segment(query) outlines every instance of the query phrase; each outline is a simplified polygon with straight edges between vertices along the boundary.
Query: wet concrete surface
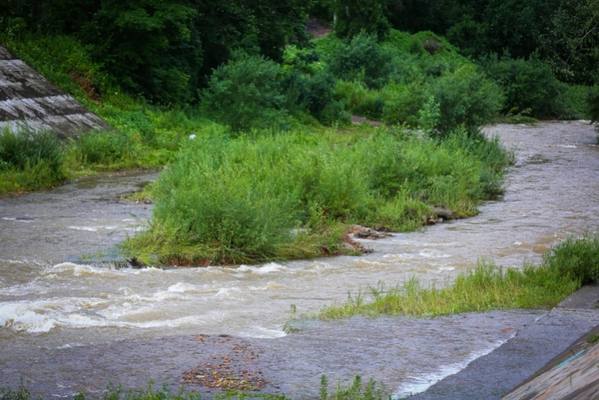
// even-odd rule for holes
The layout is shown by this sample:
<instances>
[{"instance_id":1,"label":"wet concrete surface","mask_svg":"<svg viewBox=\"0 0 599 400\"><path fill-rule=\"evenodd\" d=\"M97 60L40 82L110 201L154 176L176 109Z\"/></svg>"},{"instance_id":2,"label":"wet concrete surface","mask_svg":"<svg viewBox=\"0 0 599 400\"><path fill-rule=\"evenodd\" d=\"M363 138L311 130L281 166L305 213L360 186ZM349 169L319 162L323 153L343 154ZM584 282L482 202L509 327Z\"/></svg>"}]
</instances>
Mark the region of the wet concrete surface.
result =
<instances>
[{"instance_id":1,"label":"wet concrete surface","mask_svg":"<svg viewBox=\"0 0 599 400\"><path fill-rule=\"evenodd\" d=\"M555 357L566 350L588 332L599 325L599 309L595 307L599 298L599 286L583 288L533 324L522 327L513 338L489 354L474 361L458 373L450 376L435 384L423 393L409 398L415 400L436 400L499 399L541 369Z\"/></svg>"},{"instance_id":2,"label":"wet concrete surface","mask_svg":"<svg viewBox=\"0 0 599 400\"><path fill-rule=\"evenodd\" d=\"M295 332L278 339L243 338L224 335L196 335L174 336L149 340L127 340L92 346L80 346L57 348L42 348L24 355L18 348L5 349L0 357L0 386L15 386L22 380L33 393L44 397L63 396L83 391L93 394L101 393L110 384L142 389L151 380L157 385L165 384L175 389L182 385L187 390L198 391L207 396L218 391L223 383L226 388L243 389L254 388L264 392L285 394L294 399L317 399L321 374L326 374L331 384L350 382L356 374L366 379L373 378L385 385L387 391L405 394L464 367L463 361L492 350L521 330L533 325L543 313L538 311L500 311L481 314L473 313L429 319L394 317L371 319L360 317L339 321L300 320L292 323ZM413 371L420 371L417 377Z\"/></svg>"}]
</instances>

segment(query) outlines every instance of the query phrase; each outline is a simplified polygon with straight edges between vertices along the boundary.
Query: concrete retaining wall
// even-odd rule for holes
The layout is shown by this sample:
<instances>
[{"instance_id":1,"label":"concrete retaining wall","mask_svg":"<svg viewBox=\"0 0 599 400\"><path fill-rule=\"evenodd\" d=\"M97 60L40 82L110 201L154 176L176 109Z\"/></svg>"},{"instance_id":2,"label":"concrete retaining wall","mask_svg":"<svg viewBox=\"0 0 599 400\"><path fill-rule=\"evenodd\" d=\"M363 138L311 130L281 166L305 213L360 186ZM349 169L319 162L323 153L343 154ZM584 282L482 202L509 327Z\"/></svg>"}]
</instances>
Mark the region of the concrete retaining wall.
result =
<instances>
[{"instance_id":1,"label":"concrete retaining wall","mask_svg":"<svg viewBox=\"0 0 599 400\"><path fill-rule=\"evenodd\" d=\"M101 118L85 109L78 101L71 96L64 93L49 82L42 76L22 61L12 56L4 47L0 46L0 129L7 127L17 130L21 127L28 127L35 130L52 130L62 137L68 137L92 130L104 129L109 127Z\"/></svg>"}]
</instances>

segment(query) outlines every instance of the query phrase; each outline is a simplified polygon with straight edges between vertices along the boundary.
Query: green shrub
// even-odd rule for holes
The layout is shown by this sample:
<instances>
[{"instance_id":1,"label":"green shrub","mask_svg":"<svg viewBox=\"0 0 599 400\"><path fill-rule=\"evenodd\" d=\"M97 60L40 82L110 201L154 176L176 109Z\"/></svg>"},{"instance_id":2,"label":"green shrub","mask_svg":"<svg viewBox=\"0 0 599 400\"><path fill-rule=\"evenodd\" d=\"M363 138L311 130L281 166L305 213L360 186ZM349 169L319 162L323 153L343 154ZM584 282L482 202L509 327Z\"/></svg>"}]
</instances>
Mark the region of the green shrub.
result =
<instances>
[{"instance_id":1,"label":"green shrub","mask_svg":"<svg viewBox=\"0 0 599 400\"><path fill-rule=\"evenodd\" d=\"M36 132L29 130L23 130L16 132L6 129L0 133L0 181L0 193L51 187L61 182L65 179L63 164L63 149L55 134L48 132Z\"/></svg>"},{"instance_id":2,"label":"green shrub","mask_svg":"<svg viewBox=\"0 0 599 400\"><path fill-rule=\"evenodd\" d=\"M549 65L536 58L527 59L516 59L504 58L499 60L492 60L487 62L485 67L488 75L502 87L506 97L503 112L513 114L528 113L532 116L539 118L558 117L563 114L563 106L560 102L560 96L564 86L558 81Z\"/></svg>"},{"instance_id":3,"label":"green shrub","mask_svg":"<svg viewBox=\"0 0 599 400\"><path fill-rule=\"evenodd\" d=\"M409 84L400 85L396 84L387 85L382 91L384 100L383 113L382 117L385 122L389 124L405 124L412 127L419 126L421 121L419 113L431 96L429 87L420 81L416 81Z\"/></svg>"},{"instance_id":4,"label":"green shrub","mask_svg":"<svg viewBox=\"0 0 599 400\"><path fill-rule=\"evenodd\" d=\"M257 127L272 127L282 124L288 116L286 108L287 94L283 83L284 79L284 70L279 64L258 56L238 55L235 59L216 69L209 80L208 86L202 93L202 103L207 112L219 121L228 125L235 131Z\"/></svg>"},{"instance_id":5,"label":"green shrub","mask_svg":"<svg viewBox=\"0 0 599 400\"><path fill-rule=\"evenodd\" d=\"M334 22L335 33L341 37L351 37L366 32L375 36L381 40L387 33L390 27L386 14L387 0L372 0L366 3L359 0L347 0L342 2L326 2L331 5L332 11L335 15Z\"/></svg>"},{"instance_id":6,"label":"green shrub","mask_svg":"<svg viewBox=\"0 0 599 400\"><path fill-rule=\"evenodd\" d=\"M551 249L545 256L544 261L544 265L557 271L561 275L577 280L581 284L586 284L599 283L599 235L595 234L578 239L570 238Z\"/></svg>"},{"instance_id":7,"label":"green shrub","mask_svg":"<svg viewBox=\"0 0 599 400\"><path fill-rule=\"evenodd\" d=\"M559 97L561 113L560 118L573 120L578 119L590 119L590 109L588 101L588 98L592 89L591 87L580 85L574 85L562 83L562 89Z\"/></svg>"},{"instance_id":8,"label":"green shrub","mask_svg":"<svg viewBox=\"0 0 599 400\"><path fill-rule=\"evenodd\" d=\"M361 315L374 316L391 315L435 316L467 312L481 312L496 309L531 308L551 308L585 284L595 284L599 282L599 235L595 234L576 239L571 238L559 244L545 254L541 265L525 265L521 268L511 268L507 269L487 264L480 264L472 271L458 275L453 284L443 288L424 288L414 278L402 286L387 290L380 287L371 289L371 297L368 302L361 294L349 298L347 302L338 306L332 306L322 309L319 315L321 319L338 319Z\"/></svg>"},{"instance_id":9,"label":"green shrub","mask_svg":"<svg viewBox=\"0 0 599 400\"><path fill-rule=\"evenodd\" d=\"M92 132L81 136L74 142L74 149L81 164L98 164L107 165L121 163L128 159L133 158L134 149L133 144L127 135L115 132Z\"/></svg>"},{"instance_id":10,"label":"green shrub","mask_svg":"<svg viewBox=\"0 0 599 400\"><path fill-rule=\"evenodd\" d=\"M348 81L358 81L363 82L370 88L378 88L383 86L387 81L392 70L391 59L390 55L379 45L374 37L364 34L359 34L349 41L333 47L331 53L326 60L332 73L339 78Z\"/></svg>"},{"instance_id":11,"label":"green shrub","mask_svg":"<svg viewBox=\"0 0 599 400\"><path fill-rule=\"evenodd\" d=\"M432 92L439 104L440 114L440 120L438 128L440 132L446 133L461 125L471 130L475 129L495 117L501 108L504 98L500 88L488 79L473 65L466 64L453 71L442 76L432 83Z\"/></svg>"},{"instance_id":12,"label":"green shrub","mask_svg":"<svg viewBox=\"0 0 599 400\"><path fill-rule=\"evenodd\" d=\"M415 199L405 189L394 196L391 200L385 201L373 211L368 225L380 230L400 232L403 231L412 231L422 226L426 221L431 212L430 207L420 200Z\"/></svg>"},{"instance_id":13,"label":"green shrub","mask_svg":"<svg viewBox=\"0 0 599 400\"><path fill-rule=\"evenodd\" d=\"M36 132L29 130L21 130L16 132L6 129L0 132L0 194L46 188L54 186L65 180L65 169L63 165L64 153L61 143L53 133L47 132Z\"/></svg>"},{"instance_id":14,"label":"green shrub","mask_svg":"<svg viewBox=\"0 0 599 400\"><path fill-rule=\"evenodd\" d=\"M367 134L341 135L327 131L310 133L290 131L285 136L267 132L232 139L217 131L191 143L183 149L176 161L163 172L153 191L155 206L150 230L130 240L125 246L130 254L152 263L194 264L255 262L283 258L310 257L343 251L341 244L345 224L356 223L397 230L415 229L426 221L429 205L452 208L457 216L473 215L477 203L487 195L482 176L489 168L484 163L484 145L473 145L471 150L461 149L455 142L412 138L398 131Z\"/></svg>"},{"instance_id":15,"label":"green shrub","mask_svg":"<svg viewBox=\"0 0 599 400\"><path fill-rule=\"evenodd\" d=\"M22 170L33 166L41 162L45 162L54 170L59 171L62 160L62 151L60 143L55 134L48 132L37 132L30 130L22 130L15 132L5 128L0 134L0 159L5 166Z\"/></svg>"},{"instance_id":16,"label":"green shrub","mask_svg":"<svg viewBox=\"0 0 599 400\"><path fill-rule=\"evenodd\" d=\"M579 288L579 283L549 268L527 265L520 269L511 268L507 269L481 263L473 270L459 275L451 286L440 288L425 288L415 279L410 280L401 286L387 290L383 288L372 288L370 302L361 295L350 297L346 303L338 306L332 306L322 309L319 315L320 319L336 319L347 318L357 315L363 315L375 317L383 315L404 315L429 317L470 312L482 312L500 309L531 308L551 308Z\"/></svg>"},{"instance_id":17,"label":"green shrub","mask_svg":"<svg viewBox=\"0 0 599 400\"><path fill-rule=\"evenodd\" d=\"M365 385L360 376L355 376L351 384L343 387L339 382L335 388L334 392L330 393L328 386L328 380L325 375L322 375L320 385L320 400L382 400L390 398L384 394L383 387L371 379Z\"/></svg>"},{"instance_id":18,"label":"green shrub","mask_svg":"<svg viewBox=\"0 0 599 400\"><path fill-rule=\"evenodd\" d=\"M348 119L343 102L337 100L335 92L336 84L335 78L329 73L325 71L318 71L311 74L294 71L288 75L285 85L287 91L288 103L287 107L289 110L298 109L307 111L322 123L329 125L334 122L339 121L344 121Z\"/></svg>"},{"instance_id":19,"label":"green shrub","mask_svg":"<svg viewBox=\"0 0 599 400\"><path fill-rule=\"evenodd\" d=\"M344 103L346 108L354 114L368 117L374 119L379 119L383 113L384 102L380 92L375 90L368 89L363 83L355 81L351 82L341 80L337 80L335 88L335 95Z\"/></svg>"}]
</instances>

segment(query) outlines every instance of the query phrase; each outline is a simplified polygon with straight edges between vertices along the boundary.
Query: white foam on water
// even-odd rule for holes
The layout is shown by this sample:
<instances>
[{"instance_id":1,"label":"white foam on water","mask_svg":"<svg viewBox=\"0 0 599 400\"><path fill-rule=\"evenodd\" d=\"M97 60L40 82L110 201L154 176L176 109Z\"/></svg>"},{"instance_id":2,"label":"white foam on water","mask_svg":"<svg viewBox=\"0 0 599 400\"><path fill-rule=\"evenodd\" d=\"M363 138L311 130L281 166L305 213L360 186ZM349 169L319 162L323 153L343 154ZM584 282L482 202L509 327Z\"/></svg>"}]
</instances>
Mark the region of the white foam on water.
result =
<instances>
[{"instance_id":1,"label":"white foam on water","mask_svg":"<svg viewBox=\"0 0 599 400\"><path fill-rule=\"evenodd\" d=\"M26 219L13 217L3 217L0 219L7 221L24 223L28 224L34 222L30 219Z\"/></svg>"},{"instance_id":2,"label":"white foam on water","mask_svg":"<svg viewBox=\"0 0 599 400\"><path fill-rule=\"evenodd\" d=\"M89 232L108 231L122 230L125 231L136 231L142 229L138 227L123 227L116 225L108 225L86 226L79 226L72 225L66 227L72 230Z\"/></svg>"},{"instance_id":3,"label":"white foam on water","mask_svg":"<svg viewBox=\"0 0 599 400\"><path fill-rule=\"evenodd\" d=\"M8 329L16 332L39 333L46 333L58 327L73 328L115 327L122 328L175 328L185 326L198 326L207 322L223 321L224 313L215 310L199 315L180 316L173 318L163 318L166 314L152 306L141 306L129 303L114 304L102 309L108 302L104 299L83 298L55 298L50 300L9 302L0 303L0 329Z\"/></svg>"},{"instance_id":4,"label":"white foam on water","mask_svg":"<svg viewBox=\"0 0 599 400\"><path fill-rule=\"evenodd\" d=\"M450 258L452 255L444 253L434 250L422 250L417 253L410 253L388 254L384 254L382 257L385 259L398 260L405 260L428 259L441 259Z\"/></svg>"},{"instance_id":5,"label":"white foam on water","mask_svg":"<svg viewBox=\"0 0 599 400\"><path fill-rule=\"evenodd\" d=\"M269 263L263 265L255 266L241 265L235 270L238 272L245 272L254 273L259 275L263 275L278 272L289 271L289 268L277 263Z\"/></svg>"},{"instance_id":6,"label":"white foam on water","mask_svg":"<svg viewBox=\"0 0 599 400\"><path fill-rule=\"evenodd\" d=\"M263 286L249 286L249 290L254 291L263 291L274 290L285 289L289 287L285 285L278 282L273 281L269 281Z\"/></svg>"},{"instance_id":7,"label":"white foam on water","mask_svg":"<svg viewBox=\"0 0 599 400\"><path fill-rule=\"evenodd\" d=\"M168 292L177 293L181 293L197 291L200 291L206 288L202 285L196 285L184 282L178 282L166 288Z\"/></svg>"},{"instance_id":8,"label":"white foam on water","mask_svg":"<svg viewBox=\"0 0 599 400\"><path fill-rule=\"evenodd\" d=\"M151 267L138 269L132 268L123 268L99 267L88 264L79 264L71 262L64 262L46 268L42 271L42 275L46 278L52 278L61 274L72 275L76 277L89 276L120 277L131 275L150 274L160 274L174 272L174 270L169 271L164 269Z\"/></svg>"},{"instance_id":9,"label":"white foam on water","mask_svg":"<svg viewBox=\"0 0 599 400\"><path fill-rule=\"evenodd\" d=\"M279 338L287 336L287 333L281 329L273 329L260 326L253 326L239 333L240 338L241 337L255 338L272 339Z\"/></svg>"},{"instance_id":10,"label":"white foam on water","mask_svg":"<svg viewBox=\"0 0 599 400\"><path fill-rule=\"evenodd\" d=\"M80 264L69 262L63 262L65 263L60 263L47 268L42 273L48 277L53 277L62 274L72 275L78 277L100 275L108 277L117 277L125 275L127 273L127 269L116 269L104 267L96 267L92 265Z\"/></svg>"},{"instance_id":11,"label":"white foam on water","mask_svg":"<svg viewBox=\"0 0 599 400\"><path fill-rule=\"evenodd\" d=\"M90 322L88 317L78 314L78 313L97 306L106 301L102 299L90 298L54 298L49 300L5 302L0 303L0 329L5 328L20 332L24 331L30 333L43 333L48 332L59 325L65 325L81 327L84 326L93 326Z\"/></svg>"},{"instance_id":12,"label":"white foam on water","mask_svg":"<svg viewBox=\"0 0 599 400\"><path fill-rule=\"evenodd\" d=\"M73 230L82 231L93 232L97 232L98 230L98 228L97 227L85 226L69 226L66 228Z\"/></svg>"},{"instance_id":13,"label":"white foam on water","mask_svg":"<svg viewBox=\"0 0 599 400\"><path fill-rule=\"evenodd\" d=\"M416 394L424 392L433 385L449 376L456 374L467 367L473 361L490 353L514 337L515 333L508 338L494 342L488 347L471 353L462 361L442 366L433 372L411 377L407 381L398 387L391 397L394 400L404 399Z\"/></svg>"},{"instance_id":14,"label":"white foam on water","mask_svg":"<svg viewBox=\"0 0 599 400\"><path fill-rule=\"evenodd\" d=\"M215 297L231 297L235 294L241 293L241 289L237 287L230 287L228 288L222 288L218 289L218 290L214 296Z\"/></svg>"}]
</instances>

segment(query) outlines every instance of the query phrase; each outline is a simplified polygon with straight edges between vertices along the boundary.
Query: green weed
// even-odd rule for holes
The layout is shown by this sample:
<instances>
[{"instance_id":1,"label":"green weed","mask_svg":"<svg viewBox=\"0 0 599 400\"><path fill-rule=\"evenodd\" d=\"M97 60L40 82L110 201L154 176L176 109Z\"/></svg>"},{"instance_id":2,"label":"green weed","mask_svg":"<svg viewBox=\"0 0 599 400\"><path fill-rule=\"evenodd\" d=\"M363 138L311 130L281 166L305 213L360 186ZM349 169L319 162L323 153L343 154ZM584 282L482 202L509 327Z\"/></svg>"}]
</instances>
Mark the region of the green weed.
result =
<instances>
[{"instance_id":1,"label":"green weed","mask_svg":"<svg viewBox=\"0 0 599 400\"><path fill-rule=\"evenodd\" d=\"M105 400L200 400L204 397L199 392L173 391L166 387L156 389L150 384L146 389L136 390L127 390L120 387L109 387L102 396L89 396L84 393L78 393L71 397L74 400L98 399ZM382 386L371 380L364 384L359 376L355 377L350 385L337 384L333 392L329 390L327 377L323 375L320 382L320 400L381 400L390 398L384 394ZM217 400L292 400L284 394L235 391L214 393L213 398ZM16 389L0 388L0 400L33 400L33 396L26 387L22 386Z\"/></svg>"},{"instance_id":2,"label":"green weed","mask_svg":"<svg viewBox=\"0 0 599 400\"><path fill-rule=\"evenodd\" d=\"M20 130L16 132L7 129L0 132L0 193L27 191L35 189L52 187L62 182L66 178L63 166L63 152L61 144L54 134L47 132L36 132L29 130Z\"/></svg>"},{"instance_id":3,"label":"green weed","mask_svg":"<svg viewBox=\"0 0 599 400\"><path fill-rule=\"evenodd\" d=\"M520 269L505 269L487 264L481 264L472 271L458 276L453 284L445 288L423 288L415 278L398 287L388 290L384 288L373 288L368 298L360 293L349 298L347 302L341 305L324 308L318 316L323 319L337 319L360 315L372 316L389 315L434 316L468 312L480 312L498 309L531 308L548 308L553 307L584 284L597 281L599 268L599 238L595 235L576 240L571 238L548 252L541 266L526 265Z\"/></svg>"},{"instance_id":4,"label":"green weed","mask_svg":"<svg viewBox=\"0 0 599 400\"><path fill-rule=\"evenodd\" d=\"M442 141L414 138L399 130L374 129L370 134L350 129L350 135L323 129L316 132L295 131L282 135L259 131L253 136L229 137L223 129L215 129L188 144L161 176L153 189L155 207L150 230L126 242L125 247L132 255L152 263L205 265L211 263L246 263L280 259L310 257L343 253L348 251L342 243L348 224L359 223L390 230L412 230L426 223L430 205L452 208L457 216L474 215L478 201L493 195L488 190L497 190L489 181L499 184L503 165L499 156L502 152L497 142L486 143L482 137L468 137L465 133L458 139Z\"/></svg>"}]
</instances>

